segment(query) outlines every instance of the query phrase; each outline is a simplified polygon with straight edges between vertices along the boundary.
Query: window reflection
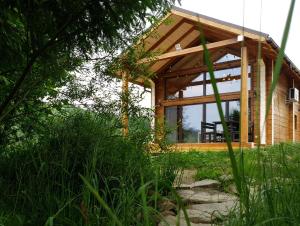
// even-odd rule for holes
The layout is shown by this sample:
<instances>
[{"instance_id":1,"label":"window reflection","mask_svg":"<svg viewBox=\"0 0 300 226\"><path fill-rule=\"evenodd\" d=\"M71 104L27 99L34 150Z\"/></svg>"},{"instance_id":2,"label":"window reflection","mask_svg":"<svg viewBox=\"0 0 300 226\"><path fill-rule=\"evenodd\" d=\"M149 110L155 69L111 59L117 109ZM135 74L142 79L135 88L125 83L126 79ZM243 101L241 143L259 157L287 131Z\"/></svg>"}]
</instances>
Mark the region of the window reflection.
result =
<instances>
[{"instance_id":1,"label":"window reflection","mask_svg":"<svg viewBox=\"0 0 300 226\"><path fill-rule=\"evenodd\" d=\"M211 123L215 123L218 131L223 131L222 124L221 126L220 120L221 122L218 110L217 105L216 103L209 103L207 104L206 105L206 122ZM225 102L222 102L222 109L224 114L226 114L226 107Z\"/></svg>"},{"instance_id":2,"label":"window reflection","mask_svg":"<svg viewBox=\"0 0 300 226\"><path fill-rule=\"evenodd\" d=\"M173 106L171 107L167 107L165 110L166 123L167 135L167 140L172 143L176 143L177 141L177 129L178 125L177 110L177 106Z\"/></svg>"},{"instance_id":3,"label":"window reflection","mask_svg":"<svg viewBox=\"0 0 300 226\"><path fill-rule=\"evenodd\" d=\"M230 54L227 54L222 57L215 62L216 63L221 63L230 61L237 60L241 59L241 58L235 55L228 53Z\"/></svg>"},{"instance_id":4,"label":"window reflection","mask_svg":"<svg viewBox=\"0 0 300 226\"><path fill-rule=\"evenodd\" d=\"M191 75L174 77L166 79L165 89L166 93L166 99L173 99L195 97L210 95L214 94L209 73L206 72L199 75ZM220 70L216 70L214 73L217 83L219 93L224 93L239 92L241 87L241 82L240 78L241 72L241 67L232 68ZM252 78L248 77L248 90L251 90L251 79ZM251 73L251 66L248 66L248 73Z\"/></svg>"},{"instance_id":5,"label":"window reflection","mask_svg":"<svg viewBox=\"0 0 300 226\"><path fill-rule=\"evenodd\" d=\"M201 127L201 122L203 122L215 124L216 132L218 134L218 138L222 138L224 133L216 103L208 103L192 105L166 107L165 113L166 121L166 125L169 132L167 138L170 142L175 143L196 143L201 142ZM239 141L239 131L240 109L240 100L233 100L231 101L226 101L222 102L222 108L226 121L231 136L234 141ZM223 140L215 139L219 142Z\"/></svg>"},{"instance_id":6,"label":"window reflection","mask_svg":"<svg viewBox=\"0 0 300 226\"><path fill-rule=\"evenodd\" d=\"M233 68L215 71L214 74L217 81L217 85L219 93L239 92L241 87L241 82L240 77L241 73L241 69L242 68L238 67L237 68ZM214 93L211 82L209 73L206 76L206 95L213 95ZM252 78L248 77L248 90L251 90L251 79ZM248 69L248 73L252 72L251 71L251 67L249 65Z\"/></svg>"},{"instance_id":7,"label":"window reflection","mask_svg":"<svg viewBox=\"0 0 300 226\"><path fill-rule=\"evenodd\" d=\"M177 78L167 78L166 81L166 99L186 98L191 97L203 96L203 83L204 75L203 73L199 75L194 75L175 77Z\"/></svg>"},{"instance_id":8,"label":"window reflection","mask_svg":"<svg viewBox=\"0 0 300 226\"><path fill-rule=\"evenodd\" d=\"M228 118L231 120L239 121L240 117L240 101L230 101L229 103L229 107Z\"/></svg>"},{"instance_id":9,"label":"window reflection","mask_svg":"<svg viewBox=\"0 0 300 226\"><path fill-rule=\"evenodd\" d=\"M202 108L203 106L199 104L200 105L193 105L183 106L182 115L182 120L183 138L183 142L186 143L194 143L198 142L198 135L200 131L202 118Z\"/></svg>"}]
</instances>

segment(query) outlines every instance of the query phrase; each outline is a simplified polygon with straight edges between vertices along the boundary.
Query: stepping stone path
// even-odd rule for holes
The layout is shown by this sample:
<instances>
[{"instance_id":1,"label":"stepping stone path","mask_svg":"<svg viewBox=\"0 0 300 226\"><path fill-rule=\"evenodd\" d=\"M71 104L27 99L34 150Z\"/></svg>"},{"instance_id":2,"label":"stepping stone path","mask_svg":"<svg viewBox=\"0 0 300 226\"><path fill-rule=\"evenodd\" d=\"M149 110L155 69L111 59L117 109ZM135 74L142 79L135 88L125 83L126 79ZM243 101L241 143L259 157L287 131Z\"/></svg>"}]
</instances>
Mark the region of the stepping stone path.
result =
<instances>
[{"instance_id":1,"label":"stepping stone path","mask_svg":"<svg viewBox=\"0 0 300 226\"><path fill-rule=\"evenodd\" d=\"M173 186L175 187L179 196L181 197L186 209L191 225L192 226L207 226L214 225L217 219L221 219L229 214L236 206L238 199L235 195L220 191L220 182L215 180L207 179L199 181L195 181L196 170L183 170L182 174L176 178ZM162 214L164 216L159 223L158 226L176 226L177 220L180 226L187 226L187 224L184 215L183 210L176 210L176 206L168 203L172 201L165 201L165 206L169 206L170 208L165 208ZM219 220L218 225L222 225Z\"/></svg>"}]
</instances>

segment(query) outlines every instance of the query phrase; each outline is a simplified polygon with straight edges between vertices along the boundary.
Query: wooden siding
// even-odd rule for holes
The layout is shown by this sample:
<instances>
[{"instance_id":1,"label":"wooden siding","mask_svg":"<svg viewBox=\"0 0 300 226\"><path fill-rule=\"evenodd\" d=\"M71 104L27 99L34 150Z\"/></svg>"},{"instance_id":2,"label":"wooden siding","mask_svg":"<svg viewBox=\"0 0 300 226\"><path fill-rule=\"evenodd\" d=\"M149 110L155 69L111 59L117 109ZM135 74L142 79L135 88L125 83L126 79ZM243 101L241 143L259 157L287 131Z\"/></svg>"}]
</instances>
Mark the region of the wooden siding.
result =
<instances>
[{"instance_id":1,"label":"wooden siding","mask_svg":"<svg viewBox=\"0 0 300 226\"><path fill-rule=\"evenodd\" d=\"M271 104L271 107L270 107L266 121L266 144L268 145L272 145L273 143L273 130L272 126L273 122L273 108ZM269 60L265 59L266 67L266 98L269 95L272 82L272 67L273 69L272 62L273 64L272 60Z\"/></svg>"},{"instance_id":2,"label":"wooden siding","mask_svg":"<svg viewBox=\"0 0 300 226\"><path fill-rule=\"evenodd\" d=\"M249 121L250 121L255 124L254 125L253 131L254 133L254 142L256 142L257 138L258 135L259 137L259 121L257 118L257 112L259 111L259 107L257 110L256 107L259 106L257 102L257 95L256 95L254 90L256 90L257 74L257 64L256 62L251 65L251 90L253 90L254 95L250 95L250 101L251 115L249 115Z\"/></svg>"},{"instance_id":3,"label":"wooden siding","mask_svg":"<svg viewBox=\"0 0 300 226\"><path fill-rule=\"evenodd\" d=\"M207 151L222 151L227 150L227 144L225 143L179 143L174 145L175 148L180 151L192 151L196 150ZM238 149L240 146L239 142L232 142L232 145L234 149ZM245 148L251 148L253 147L253 143L249 143L242 146Z\"/></svg>"},{"instance_id":4,"label":"wooden siding","mask_svg":"<svg viewBox=\"0 0 300 226\"><path fill-rule=\"evenodd\" d=\"M281 74L276 88L274 92L274 143L284 142L288 141L292 141L292 137L291 133L293 129L292 124L290 117L291 105L286 103L286 99L288 94L288 89L290 85L287 77L285 74Z\"/></svg>"}]
</instances>

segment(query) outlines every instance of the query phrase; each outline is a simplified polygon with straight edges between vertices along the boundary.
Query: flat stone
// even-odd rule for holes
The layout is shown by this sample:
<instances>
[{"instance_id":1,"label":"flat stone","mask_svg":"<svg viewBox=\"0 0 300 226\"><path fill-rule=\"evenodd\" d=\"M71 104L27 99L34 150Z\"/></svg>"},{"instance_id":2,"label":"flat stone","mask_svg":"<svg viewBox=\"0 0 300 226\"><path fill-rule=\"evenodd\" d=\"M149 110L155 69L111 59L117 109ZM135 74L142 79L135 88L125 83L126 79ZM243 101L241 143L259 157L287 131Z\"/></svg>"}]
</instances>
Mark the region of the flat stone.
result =
<instances>
[{"instance_id":1,"label":"flat stone","mask_svg":"<svg viewBox=\"0 0 300 226\"><path fill-rule=\"evenodd\" d=\"M218 188L220 184L220 182L216 180L208 179L203 179L205 180L197 181L195 182L190 185L190 188Z\"/></svg>"},{"instance_id":2,"label":"flat stone","mask_svg":"<svg viewBox=\"0 0 300 226\"><path fill-rule=\"evenodd\" d=\"M174 187L177 189L191 189L191 184L187 184L181 183L182 184L177 183L179 184L174 184L173 188Z\"/></svg>"},{"instance_id":3,"label":"flat stone","mask_svg":"<svg viewBox=\"0 0 300 226\"><path fill-rule=\"evenodd\" d=\"M228 215L236 206L237 202L235 201L226 201L228 202L217 203L199 204L191 205L187 207L188 214L191 213L190 217L193 217L190 219L194 222L212 222L217 218L221 218ZM197 219L198 220L193 220L193 219Z\"/></svg>"},{"instance_id":4,"label":"flat stone","mask_svg":"<svg viewBox=\"0 0 300 226\"><path fill-rule=\"evenodd\" d=\"M215 218L210 214L207 212L202 211L202 212L198 210L194 209L186 209L187 214L190 221L190 222L195 223L212 223ZM184 219L184 214L182 209L179 214L180 214L180 217Z\"/></svg>"},{"instance_id":5,"label":"flat stone","mask_svg":"<svg viewBox=\"0 0 300 226\"><path fill-rule=\"evenodd\" d=\"M185 189L203 188L218 188L220 184L220 182L216 180L209 179L205 179L203 180L194 182L194 183L189 184L185 184L183 183L176 186L176 188Z\"/></svg>"},{"instance_id":6,"label":"flat stone","mask_svg":"<svg viewBox=\"0 0 300 226\"><path fill-rule=\"evenodd\" d=\"M162 219L158 225L159 226L176 226L177 221L177 217L175 216L170 215L163 218L165 219L163 221ZM182 226L186 226L189 224L187 224L185 219L181 217L179 219L179 225ZM191 226L211 226L211 224L199 223L195 223L191 222Z\"/></svg>"},{"instance_id":7,"label":"flat stone","mask_svg":"<svg viewBox=\"0 0 300 226\"><path fill-rule=\"evenodd\" d=\"M177 191L179 195L183 200L184 202L197 204L208 203L217 203L231 201L236 201L237 199L237 197L233 195L215 190L210 189L208 190L201 190L197 191L191 190L179 190Z\"/></svg>"},{"instance_id":8,"label":"flat stone","mask_svg":"<svg viewBox=\"0 0 300 226\"><path fill-rule=\"evenodd\" d=\"M168 215L176 216L176 215L173 211L169 210L167 210L160 213L162 216L170 216Z\"/></svg>"}]
</instances>

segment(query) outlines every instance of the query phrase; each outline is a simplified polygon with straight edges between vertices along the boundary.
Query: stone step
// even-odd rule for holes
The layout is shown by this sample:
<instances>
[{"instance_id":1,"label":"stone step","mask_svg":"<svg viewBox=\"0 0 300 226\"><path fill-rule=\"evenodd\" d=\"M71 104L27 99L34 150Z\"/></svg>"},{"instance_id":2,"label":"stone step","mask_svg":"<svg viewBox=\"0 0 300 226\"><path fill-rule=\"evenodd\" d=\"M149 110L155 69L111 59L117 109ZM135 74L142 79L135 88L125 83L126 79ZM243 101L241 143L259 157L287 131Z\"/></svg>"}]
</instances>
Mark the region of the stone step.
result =
<instances>
[{"instance_id":1,"label":"stone step","mask_svg":"<svg viewBox=\"0 0 300 226\"><path fill-rule=\"evenodd\" d=\"M204 180L193 182L195 183L188 184L182 183L175 186L177 188L184 189L188 189L205 188L218 188L220 186L220 182L216 180L208 179L204 179Z\"/></svg>"},{"instance_id":2,"label":"stone step","mask_svg":"<svg viewBox=\"0 0 300 226\"><path fill-rule=\"evenodd\" d=\"M231 201L236 201L237 197L231 194L226 193L211 189L207 189L209 190L201 190L197 191L193 190L177 190L179 196L182 198L183 202L190 204L194 204L213 203L217 203Z\"/></svg>"},{"instance_id":3,"label":"stone step","mask_svg":"<svg viewBox=\"0 0 300 226\"><path fill-rule=\"evenodd\" d=\"M227 216L231 212L229 211L235 210L237 203L236 201L226 201L228 202L217 203L197 204L192 205L188 206L186 210L187 210L188 214L191 219L192 222L205 222L207 223L212 222L216 220L216 218L221 218Z\"/></svg>"},{"instance_id":4,"label":"stone step","mask_svg":"<svg viewBox=\"0 0 300 226\"><path fill-rule=\"evenodd\" d=\"M177 221L177 217L175 216L170 215L165 217L164 216L164 220L160 220L162 221L157 225L160 226L176 226ZM210 224L202 223L196 223L190 222L191 226L212 226L212 224L208 223ZM180 217L179 222L179 226L186 226L189 224L187 224L185 219L184 217Z\"/></svg>"}]
</instances>

